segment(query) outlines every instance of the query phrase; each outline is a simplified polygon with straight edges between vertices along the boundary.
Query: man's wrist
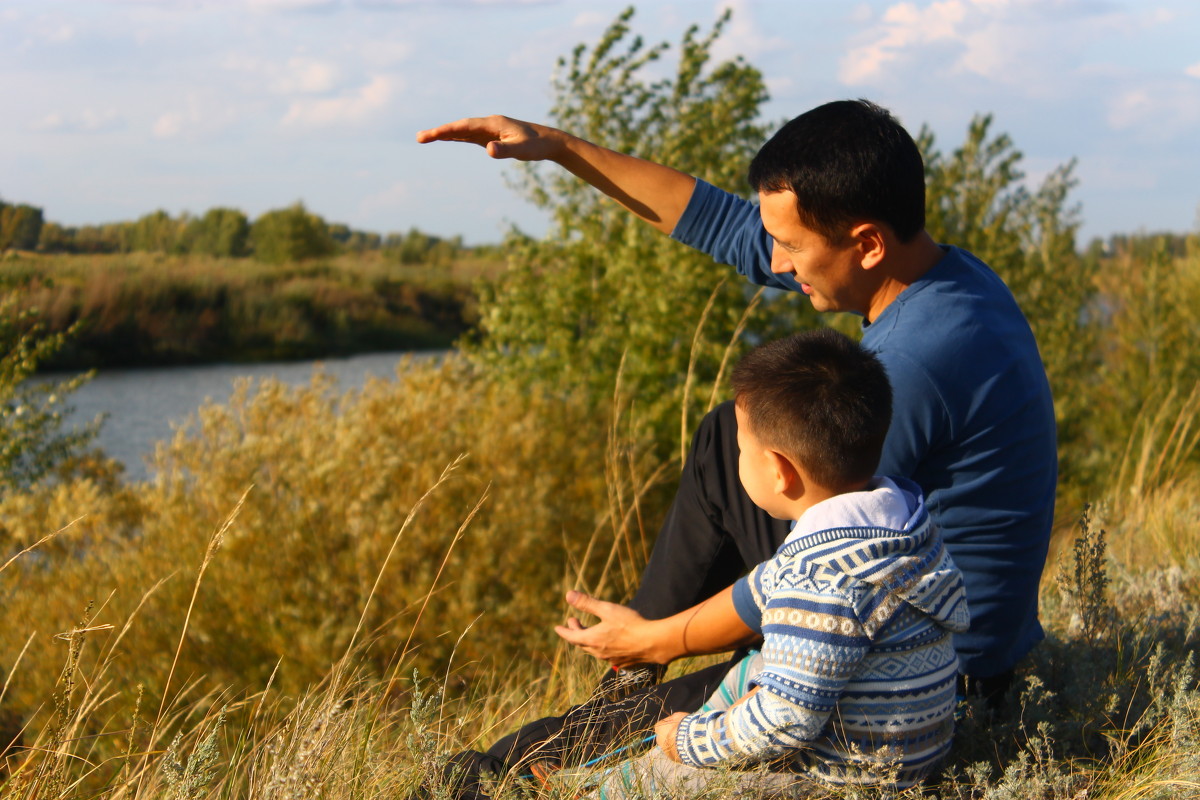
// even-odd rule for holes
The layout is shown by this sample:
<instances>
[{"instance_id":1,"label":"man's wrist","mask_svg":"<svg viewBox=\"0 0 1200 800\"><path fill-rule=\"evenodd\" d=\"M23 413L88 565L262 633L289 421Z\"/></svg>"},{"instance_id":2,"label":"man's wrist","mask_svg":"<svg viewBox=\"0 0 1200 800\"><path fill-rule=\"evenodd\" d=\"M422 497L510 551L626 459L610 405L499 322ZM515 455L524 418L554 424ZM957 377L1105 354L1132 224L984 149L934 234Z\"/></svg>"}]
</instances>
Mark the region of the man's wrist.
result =
<instances>
[{"instance_id":1,"label":"man's wrist","mask_svg":"<svg viewBox=\"0 0 1200 800\"><path fill-rule=\"evenodd\" d=\"M543 126L539 134L543 136L550 144L548 159L573 172L572 165L576 163L586 163L586 159L580 151L580 147L590 145L587 141L558 128L547 127Z\"/></svg>"},{"instance_id":2,"label":"man's wrist","mask_svg":"<svg viewBox=\"0 0 1200 800\"><path fill-rule=\"evenodd\" d=\"M649 620L643 633L645 641L649 642L646 652L647 657L654 663L665 665L687 654L683 647L683 637L671 618L657 620Z\"/></svg>"}]
</instances>

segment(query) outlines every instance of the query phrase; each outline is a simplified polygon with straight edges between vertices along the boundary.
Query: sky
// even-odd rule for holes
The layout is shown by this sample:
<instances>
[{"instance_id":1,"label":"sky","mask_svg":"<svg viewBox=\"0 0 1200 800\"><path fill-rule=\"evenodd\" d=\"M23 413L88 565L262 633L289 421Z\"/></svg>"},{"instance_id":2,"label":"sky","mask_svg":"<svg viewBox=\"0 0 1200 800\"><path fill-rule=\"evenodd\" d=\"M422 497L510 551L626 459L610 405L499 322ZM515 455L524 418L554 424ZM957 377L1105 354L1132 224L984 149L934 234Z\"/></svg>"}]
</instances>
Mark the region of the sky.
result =
<instances>
[{"instance_id":1,"label":"sky","mask_svg":"<svg viewBox=\"0 0 1200 800\"><path fill-rule=\"evenodd\" d=\"M462 235L468 244L498 242L511 225L538 236L549 227L546 218L510 187L514 169L468 144L415 144L415 131L462 117L499 113L535 121L547 120L555 61L579 43L593 44L629 1L625 0L0 0L0 199L42 206L47 219L71 226L133 219L158 209L199 214L215 206L238 207L251 216L299 201L331 222L380 233L417 229L440 236ZM648 41L678 43L689 24L707 29L726 6L734 17L715 49L720 59L740 54L764 74L772 99L762 107L765 120L784 120L828 100L864 96L887 107L914 133L927 124L943 151L959 146L974 115L992 113L994 131L1007 133L1021 152L1027 180L1033 182L1075 158L1081 242L1113 233L1200 229L1200 3L1190 0L705 0L696 2L641 1L631 26Z\"/></svg>"}]
</instances>

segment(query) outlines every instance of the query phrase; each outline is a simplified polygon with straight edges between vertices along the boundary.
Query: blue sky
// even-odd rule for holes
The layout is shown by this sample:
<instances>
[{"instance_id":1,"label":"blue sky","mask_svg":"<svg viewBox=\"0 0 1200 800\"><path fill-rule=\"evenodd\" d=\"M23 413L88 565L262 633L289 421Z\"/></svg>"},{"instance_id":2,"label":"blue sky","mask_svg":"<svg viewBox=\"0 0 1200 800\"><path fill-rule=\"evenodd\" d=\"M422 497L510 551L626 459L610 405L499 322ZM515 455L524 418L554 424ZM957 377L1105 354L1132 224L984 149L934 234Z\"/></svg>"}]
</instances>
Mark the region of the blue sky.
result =
<instances>
[{"instance_id":1,"label":"blue sky","mask_svg":"<svg viewBox=\"0 0 1200 800\"><path fill-rule=\"evenodd\" d=\"M231 205L253 215L300 200L327 219L382 233L416 228L443 236L462 234L469 243L498 241L510 223L537 235L546 220L506 185L512 169L468 145L415 145L415 131L462 116L496 113L543 121L550 103L549 82L555 59L580 42L592 43L627 3L604 0L229 0L0 0L0 198L43 206L48 219L74 225L132 219L161 207L173 214ZM649 40L677 42L689 23L708 27L726 5L734 9L732 25L717 47L721 56L739 53L764 73L773 98L764 110L768 119L784 119L830 99L865 96L890 108L914 133L927 122L945 150L959 144L974 113L989 112L1025 155L1023 166L1031 180L1076 157L1083 237L1144 230L1196 230L1200 203L1200 4L1190 0L919 0L736 0L729 2L639 2L633 29Z\"/></svg>"}]
</instances>

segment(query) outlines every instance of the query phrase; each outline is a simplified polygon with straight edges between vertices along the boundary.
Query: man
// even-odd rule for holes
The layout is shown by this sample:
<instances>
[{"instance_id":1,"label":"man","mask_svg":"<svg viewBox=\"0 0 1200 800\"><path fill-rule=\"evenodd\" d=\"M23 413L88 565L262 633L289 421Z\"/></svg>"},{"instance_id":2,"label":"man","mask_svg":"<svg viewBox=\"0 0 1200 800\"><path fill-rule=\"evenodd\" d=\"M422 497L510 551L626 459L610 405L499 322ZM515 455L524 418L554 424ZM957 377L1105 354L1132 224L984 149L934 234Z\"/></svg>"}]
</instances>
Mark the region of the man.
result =
<instances>
[{"instance_id":1,"label":"man","mask_svg":"<svg viewBox=\"0 0 1200 800\"><path fill-rule=\"evenodd\" d=\"M924 229L924 167L913 139L887 111L865 101L839 101L816 108L787 123L756 155L748 176L760 202L754 205L676 170L606 149L554 129L499 117L465 119L418 133L418 142L461 141L483 145L491 157L554 161L607 194L655 228L730 265L755 283L805 293L818 311L847 311L863 316L864 343L886 366L896 397L879 472L907 476L923 488L933 518L964 575L972 623L970 631L954 638L968 688L997 703L1011 681L1013 667L1043 635L1037 620L1037 590L1051 530L1057 465L1053 405L1036 343L1010 292L989 268L969 253L937 244ZM701 422L681 478L680 486L631 607L645 617L660 618L679 612L729 586L748 568L773 556L788 529L754 506L737 482L736 424L731 404L723 404ZM720 675L709 669L640 693L630 715L692 710ZM596 655L635 648L621 622L626 610L582 596L572 604L601 616L601 624L564 635ZM538 738L532 731L501 743L501 758L524 751ZM557 733L556 722L537 729Z\"/></svg>"}]
</instances>

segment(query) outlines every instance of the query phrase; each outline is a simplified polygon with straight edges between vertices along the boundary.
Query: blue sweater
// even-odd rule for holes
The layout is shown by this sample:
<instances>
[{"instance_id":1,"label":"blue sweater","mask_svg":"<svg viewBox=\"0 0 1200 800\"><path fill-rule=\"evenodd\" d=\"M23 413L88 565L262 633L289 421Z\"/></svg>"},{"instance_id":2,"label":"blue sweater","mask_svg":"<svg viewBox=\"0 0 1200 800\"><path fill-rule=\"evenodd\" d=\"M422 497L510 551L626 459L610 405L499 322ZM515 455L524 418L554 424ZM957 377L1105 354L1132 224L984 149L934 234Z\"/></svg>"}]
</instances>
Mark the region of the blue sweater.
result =
<instances>
[{"instance_id":1,"label":"blue sweater","mask_svg":"<svg viewBox=\"0 0 1200 800\"><path fill-rule=\"evenodd\" d=\"M924 491L929 511L965 578L972 628L954 639L964 672L981 678L1009 670L1043 635L1037 619L1038 586L1049 542L1057 474L1056 428L1050 390L1032 332L1007 287L992 270L965 250L944 246L945 256L864 328L863 345L876 352L888 371L894 394L894 414L878 472L912 478ZM757 205L700 181L672 236L732 266L754 283L796 292L800 288L791 276L770 272L772 240L764 230Z\"/></svg>"},{"instance_id":2,"label":"blue sweater","mask_svg":"<svg viewBox=\"0 0 1200 800\"><path fill-rule=\"evenodd\" d=\"M839 495L808 509L774 557L753 569L746 583L738 585L735 604L748 625L762 633L761 668L749 682L760 690L728 710L700 711L681 720L675 745L684 764L703 767L785 758L789 768L826 783L909 786L929 773L951 746L957 661L950 633L967 629L968 615L962 579L926 511L917 485L903 479L878 478L867 490Z\"/></svg>"}]
</instances>

